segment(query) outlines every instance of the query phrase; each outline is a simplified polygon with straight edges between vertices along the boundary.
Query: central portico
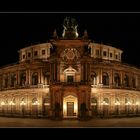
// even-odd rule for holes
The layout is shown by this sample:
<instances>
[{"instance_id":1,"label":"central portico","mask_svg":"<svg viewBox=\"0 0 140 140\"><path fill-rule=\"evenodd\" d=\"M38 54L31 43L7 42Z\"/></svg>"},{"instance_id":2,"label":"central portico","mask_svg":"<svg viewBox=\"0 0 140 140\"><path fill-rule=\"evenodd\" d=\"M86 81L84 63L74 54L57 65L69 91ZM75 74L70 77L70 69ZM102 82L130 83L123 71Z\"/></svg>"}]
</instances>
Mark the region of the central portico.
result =
<instances>
[{"instance_id":1,"label":"central portico","mask_svg":"<svg viewBox=\"0 0 140 140\"><path fill-rule=\"evenodd\" d=\"M67 85L67 84L62 85L60 84L51 86L51 88L50 92L52 93L51 100L52 101L51 105L52 110L56 109L55 108L55 104L58 103L60 106L61 114L60 112L61 117L66 118L79 118L77 117L81 114L80 113L81 104L84 103L86 104L86 107L89 111L90 107L90 98L91 90L90 86L86 85L70 84Z\"/></svg>"},{"instance_id":2,"label":"central portico","mask_svg":"<svg viewBox=\"0 0 140 140\"><path fill-rule=\"evenodd\" d=\"M78 99L76 94L73 94L69 93L69 94L63 97L63 117L66 118L77 118L78 116Z\"/></svg>"}]
</instances>

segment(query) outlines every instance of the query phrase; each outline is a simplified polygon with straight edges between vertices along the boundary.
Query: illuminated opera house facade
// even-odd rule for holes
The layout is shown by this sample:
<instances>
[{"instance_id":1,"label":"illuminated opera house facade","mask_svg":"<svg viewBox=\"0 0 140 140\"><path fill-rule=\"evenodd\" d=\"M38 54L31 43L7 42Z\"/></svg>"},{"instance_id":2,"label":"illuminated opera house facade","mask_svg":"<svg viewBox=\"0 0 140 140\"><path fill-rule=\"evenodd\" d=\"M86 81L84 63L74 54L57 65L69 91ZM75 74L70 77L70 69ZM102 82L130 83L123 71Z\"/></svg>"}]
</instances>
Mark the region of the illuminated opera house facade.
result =
<instances>
[{"instance_id":1,"label":"illuminated opera house facade","mask_svg":"<svg viewBox=\"0 0 140 140\"><path fill-rule=\"evenodd\" d=\"M62 37L58 37L56 30L54 31L52 39L45 43L30 46L19 50L19 63L9 65L0 68L0 116L16 116L18 117L23 116L51 117L72 118L79 118L82 114L85 110L85 116L94 117L111 116L109 117L126 116L136 116L140 114L140 69L121 62L121 58L123 51L117 48L107 45L96 43L88 38L87 30L85 31L82 37L79 37L77 30L77 23L75 19L71 18L65 18L63 25L64 28Z\"/></svg>"}]
</instances>

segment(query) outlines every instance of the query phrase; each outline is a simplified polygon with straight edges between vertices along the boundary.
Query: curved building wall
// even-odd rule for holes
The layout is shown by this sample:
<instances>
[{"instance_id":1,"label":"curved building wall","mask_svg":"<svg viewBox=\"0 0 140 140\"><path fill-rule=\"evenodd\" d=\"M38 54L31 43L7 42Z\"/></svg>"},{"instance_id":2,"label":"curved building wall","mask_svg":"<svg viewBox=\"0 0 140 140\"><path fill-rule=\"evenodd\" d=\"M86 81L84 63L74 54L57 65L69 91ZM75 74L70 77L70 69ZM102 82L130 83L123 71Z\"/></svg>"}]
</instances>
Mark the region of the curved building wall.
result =
<instances>
[{"instance_id":1,"label":"curved building wall","mask_svg":"<svg viewBox=\"0 0 140 140\"><path fill-rule=\"evenodd\" d=\"M52 40L54 42L35 45L25 48L24 48L19 51L20 57L19 63L12 65L7 66L0 69L0 109L1 115L24 116L50 116L59 115L55 112L55 107L59 107L61 116L69 117L66 112L69 109L64 110L69 103L71 108L70 101L74 101L74 109L77 112L69 113L70 117L77 117L81 115L80 108L81 108L81 104L85 103L86 107L89 116L97 116L130 115L134 115L139 114L140 100L139 94L140 86L140 69L131 66L123 63L121 63L121 58L122 50L109 46L101 44L93 43L89 43L89 40Z\"/></svg>"}]
</instances>

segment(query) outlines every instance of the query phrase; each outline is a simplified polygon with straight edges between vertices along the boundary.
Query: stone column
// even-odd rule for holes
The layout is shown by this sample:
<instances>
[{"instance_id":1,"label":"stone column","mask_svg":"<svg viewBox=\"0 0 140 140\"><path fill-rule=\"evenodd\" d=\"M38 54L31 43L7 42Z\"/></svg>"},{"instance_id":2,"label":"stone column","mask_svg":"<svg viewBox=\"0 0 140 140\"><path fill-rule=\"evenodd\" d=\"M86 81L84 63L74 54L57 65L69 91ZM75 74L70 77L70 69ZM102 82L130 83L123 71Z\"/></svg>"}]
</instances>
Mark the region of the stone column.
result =
<instances>
[{"instance_id":1,"label":"stone column","mask_svg":"<svg viewBox=\"0 0 140 140\"><path fill-rule=\"evenodd\" d=\"M17 73L16 77L17 75L17 85L20 85L20 70L18 70Z\"/></svg>"},{"instance_id":2,"label":"stone column","mask_svg":"<svg viewBox=\"0 0 140 140\"><path fill-rule=\"evenodd\" d=\"M120 82L122 83L120 83L122 87L123 85L123 72L121 70L120 75Z\"/></svg>"},{"instance_id":3,"label":"stone column","mask_svg":"<svg viewBox=\"0 0 140 140\"><path fill-rule=\"evenodd\" d=\"M57 63L57 81L60 81L60 63Z\"/></svg>"},{"instance_id":4,"label":"stone column","mask_svg":"<svg viewBox=\"0 0 140 140\"><path fill-rule=\"evenodd\" d=\"M83 80L85 83L86 79L86 65L87 64L83 63Z\"/></svg>"},{"instance_id":5,"label":"stone column","mask_svg":"<svg viewBox=\"0 0 140 140\"><path fill-rule=\"evenodd\" d=\"M99 84L102 84L102 69L101 67L100 71L99 75L100 73L99 78Z\"/></svg>"},{"instance_id":6,"label":"stone column","mask_svg":"<svg viewBox=\"0 0 140 140\"><path fill-rule=\"evenodd\" d=\"M29 81L28 69L27 71L26 69L26 85L28 85Z\"/></svg>"},{"instance_id":7,"label":"stone column","mask_svg":"<svg viewBox=\"0 0 140 140\"><path fill-rule=\"evenodd\" d=\"M39 85L41 81L40 80L40 67L37 72L38 72L38 83Z\"/></svg>"},{"instance_id":8,"label":"stone column","mask_svg":"<svg viewBox=\"0 0 140 140\"><path fill-rule=\"evenodd\" d=\"M57 62L54 64L55 68L55 81L57 81L57 74L58 76L57 71L57 64L58 66Z\"/></svg>"},{"instance_id":9,"label":"stone column","mask_svg":"<svg viewBox=\"0 0 140 140\"><path fill-rule=\"evenodd\" d=\"M83 63L81 63L81 81L85 80L83 78Z\"/></svg>"},{"instance_id":10,"label":"stone column","mask_svg":"<svg viewBox=\"0 0 140 140\"><path fill-rule=\"evenodd\" d=\"M40 83L43 84L44 83L43 79L44 81L43 76L42 67L40 70Z\"/></svg>"},{"instance_id":11,"label":"stone column","mask_svg":"<svg viewBox=\"0 0 140 140\"><path fill-rule=\"evenodd\" d=\"M132 81L133 75L131 74L127 75L129 76L129 87L133 88Z\"/></svg>"},{"instance_id":12,"label":"stone column","mask_svg":"<svg viewBox=\"0 0 140 140\"><path fill-rule=\"evenodd\" d=\"M30 86L31 84L31 79L30 68L28 71L29 82L28 80Z\"/></svg>"},{"instance_id":13,"label":"stone column","mask_svg":"<svg viewBox=\"0 0 140 140\"><path fill-rule=\"evenodd\" d=\"M91 45L91 57L93 57L93 47Z\"/></svg>"},{"instance_id":14,"label":"stone column","mask_svg":"<svg viewBox=\"0 0 140 140\"><path fill-rule=\"evenodd\" d=\"M111 78L110 76L111 82L111 86L114 86L114 73L112 68L111 70Z\"/></svg>"},{"instance_id":15,"label":"stone column","mask_svg":"<svg viewBox=\"0 0 140 140\"><path fill-rule=\"evenodd\" d=\"M51 76L50 74L51 78L51 83L53 83L54 77L54 71L53 64L51 64Z\"/></svg>"},{"instance_id":16,"label":"stone column","mask_svg":"<svg viewBox=\"0 0 140 140\"><path fill-rule=\"evenodd\" d=\"M87 78L87 82L89 82L89 78L90 70L90 65L91 64L87 63L87 72L86 70Z\"/></svg>"},{"instance_id":17,"label":"stone column","mask_svg":"<svg viewBox=\"0 0 140 140\"><path fill-rule=\"evenodd\" d=\"M57 80L56 79L55 75L56 69L56 65L57 64L53 63L53 81Z\"/></svg>"}]
</instances>

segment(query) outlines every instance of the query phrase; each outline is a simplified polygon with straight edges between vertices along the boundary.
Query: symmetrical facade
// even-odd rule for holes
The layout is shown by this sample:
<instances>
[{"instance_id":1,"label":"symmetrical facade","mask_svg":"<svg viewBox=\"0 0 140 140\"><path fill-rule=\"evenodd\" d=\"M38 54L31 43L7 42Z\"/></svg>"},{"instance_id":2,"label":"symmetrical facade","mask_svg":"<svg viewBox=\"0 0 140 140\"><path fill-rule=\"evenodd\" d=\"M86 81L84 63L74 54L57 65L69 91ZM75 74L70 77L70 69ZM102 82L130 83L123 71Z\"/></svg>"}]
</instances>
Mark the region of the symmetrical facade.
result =
<instances>
[{"instance_id":1,"label":"symmetrical facade","mask_svg":"<svg viewBox=\"0 0 140 140\"><path fill-rule=\"evenodd\" d=\"M82 111L85 110L87 116L93 117L98 116L115 116L138 115L140 112L140 69L121 62L121 56L123 51L114 47L102 44L96 43L89 39L86 30L82 38L78 37L77 26L76 20L72 18L66 18L63 25L64 29L62 37L58 37L56 31L54 31L53 37L48 43L38 44L24 48L19 51L19 63L9 65L1 68L0 71L0 115L7 116L30 116L47 117L60 116L63 118L77 118L82 115Z\"/></svg>"}]
</instances>

